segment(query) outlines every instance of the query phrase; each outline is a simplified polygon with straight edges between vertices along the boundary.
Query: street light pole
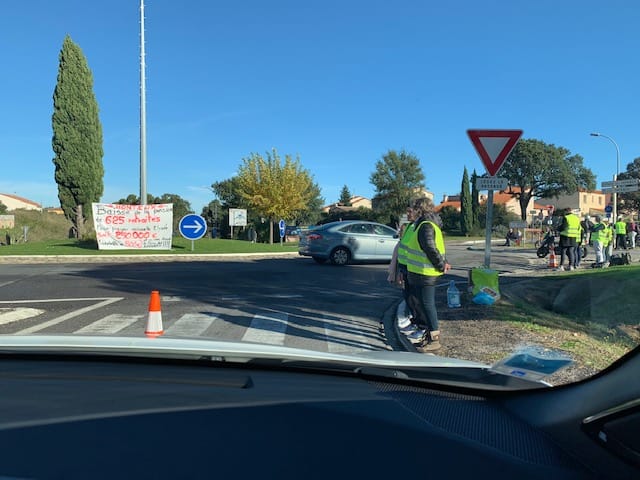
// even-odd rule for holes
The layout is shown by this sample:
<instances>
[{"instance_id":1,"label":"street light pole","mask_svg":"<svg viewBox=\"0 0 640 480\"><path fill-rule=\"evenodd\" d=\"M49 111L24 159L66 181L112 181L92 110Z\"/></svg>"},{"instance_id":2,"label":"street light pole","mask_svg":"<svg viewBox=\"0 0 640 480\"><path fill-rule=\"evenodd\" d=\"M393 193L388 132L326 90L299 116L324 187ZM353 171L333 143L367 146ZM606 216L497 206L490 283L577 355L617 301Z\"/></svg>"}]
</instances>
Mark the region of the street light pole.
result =
<instances>
[{"instance_id":1,"label":"street light pole","mask_svg":"<svg viewBox=\"0 0 640 480\"><path fill-rule=\"evenodd\" d=\"M603 137L607 139L612 142L616 149L616 172L613 178L614 182L616 181L619 174L619 170L620 156L619 148L616 142L610 137L600 133L594 132L589 134L592 136ZM612 197L613 201L613 222L617 221L617 193L615 184L614 185Z\"/></svg>"}]
</instances>

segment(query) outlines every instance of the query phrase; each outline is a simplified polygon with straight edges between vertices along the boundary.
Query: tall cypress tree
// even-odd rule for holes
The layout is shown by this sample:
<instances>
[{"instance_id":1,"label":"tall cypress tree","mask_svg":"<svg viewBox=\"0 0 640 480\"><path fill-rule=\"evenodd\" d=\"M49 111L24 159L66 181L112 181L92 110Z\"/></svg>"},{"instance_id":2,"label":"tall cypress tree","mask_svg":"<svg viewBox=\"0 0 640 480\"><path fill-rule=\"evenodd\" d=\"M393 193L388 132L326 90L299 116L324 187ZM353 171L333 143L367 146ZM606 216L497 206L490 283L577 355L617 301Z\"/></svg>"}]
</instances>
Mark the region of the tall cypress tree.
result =
<instances>
[{"instance_id":1,"label":"tall cypress tree","mask_svg":"<svg viewBox=\"0 0 640 480\"><path fill-rule=\"evenodd\" d=\"M480 212L479 196L479 192L477 188L476 183L478 176L474 168L471 178L471 197L472 217L472 221L473 229L479 229L480 227L479 210Z\"/></svg>"},{"instance_id":2,"label":"tall cypress tree","mask_svg":"<svg viewBox=\"0 0 640 480\"><path fill-rule=\"evenodd\" d=\"M102 127L99 119L97 102L93 90L93 78L85 57L79 46L67 35L64 40L59 56L59 64L57 82L53 95L53 107L52 124L53 130L52 145L54 153L55 180L58 185L58 197L66 218L70 220L75 228L76 238L82 238L84 231L84 224L91 215L91 203L99 201L103 193L103 185L104 169L102 161L103 155L103 140Z\"/></svg>"},{"instance_id":3,"label":"tall cypress tree","mask_svg":"<svg viewBox=\"0 0 640 480\"><path fill-rule=\"evenodd\" d=\"M461 210L460 221L461 233L466 236L468 236L473 228L473 220L471 204L471 197L469 183L469 176L466 167L464 169L461 190Z\"/></svg>"}]
</instances>

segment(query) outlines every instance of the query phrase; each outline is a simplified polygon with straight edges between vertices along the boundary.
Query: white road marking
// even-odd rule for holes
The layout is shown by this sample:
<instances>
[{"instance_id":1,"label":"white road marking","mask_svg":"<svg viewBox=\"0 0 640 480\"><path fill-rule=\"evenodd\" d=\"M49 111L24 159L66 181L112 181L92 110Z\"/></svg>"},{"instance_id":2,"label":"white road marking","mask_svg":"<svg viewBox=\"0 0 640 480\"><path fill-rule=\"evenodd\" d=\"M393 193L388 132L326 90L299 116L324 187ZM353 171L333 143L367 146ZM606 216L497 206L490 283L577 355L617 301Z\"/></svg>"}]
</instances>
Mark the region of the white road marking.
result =
<instances>
[{"instance_id":1,"label":"white road marking","mask_svg":"<svg viewBox=\"0 0 640 480\"><path fill-rule=\"evenodd\" d=\"M114 334L142 319L144 315L126 315L115 313L117 314L111 314L105 317L75 331L74 333L83 334L90 334L101 335Z\"/></svg>"},{"instance_id":2,"label":"white road marking","mask_svg":"<svg viewBox=\"0 0 640 480\"><path fill-rule=\"evenodd\" d=\"M91 298L69 299L57 299L49 300L49 302L56 301L83 301L102 300L101 302L76 310L38 325L27 328L14 333L16 335L20 335L34 333L76 317L92 311L106 306L124 299L124 297L119 297L103 298ZM46 300L39 300L35 301L24 301L21 303L27 303L46 302ZM1 302L4 303L20 303L18 302Z\"/></svg>"},{"instance_id":3,"label":"white road marking","mask_svg":"<svg viewBox=\"0 0 640 480\"><path fill-rule=\"evenodd\" d=\"M189 337L198 336L202 335L213 323L216 319L216 316L210 314L194 313L192 314L186 314L165 330L165 335Z\"/></svg>"},{"instance_id":4,"label":"white road marking","mask_svg":"<svg viewBox=\"0 0 640 480\"><path fill-rule=\"evenodd\" d=\"M37 316L45 312L44 310L32 308L19 307L21 308L0 308L0 325L4 325L29 318Z\"/></svg>"},{"instance_id":5,"label":"white road marking","mask_svg":"<svg viewBox=\"0 0 640 480\"><path fill-rule=\"evenodd\" d=\"M258 314L254 316L250 326L246 331L241 341L262 343L266 344L283 345L285 338L285 331L287 327L288 319L288 314L278 312L276 313L272 312L267 315L262 315Z\"/></svg>"}]
</instances>

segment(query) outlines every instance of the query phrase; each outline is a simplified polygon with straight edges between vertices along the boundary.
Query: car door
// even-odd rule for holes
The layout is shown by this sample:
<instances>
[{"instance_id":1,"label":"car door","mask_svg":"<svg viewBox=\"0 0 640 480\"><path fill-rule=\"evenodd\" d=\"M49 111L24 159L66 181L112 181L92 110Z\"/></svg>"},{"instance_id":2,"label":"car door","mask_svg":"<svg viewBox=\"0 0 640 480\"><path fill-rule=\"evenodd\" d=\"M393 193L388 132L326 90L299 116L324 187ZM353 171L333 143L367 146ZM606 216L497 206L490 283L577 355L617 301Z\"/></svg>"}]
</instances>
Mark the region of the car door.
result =
<instances>
[{"instance_id":1,"label":"car door","mask_svg":"<svg viewBox=\"0 0 640 480\"><path fill-rule=\"evenodd\" d=\"M375 242L375 255L377 259L384 260L391 260L394 248L398 241L397 232L393 229L384 225L373 225L373 235Z\"/></svg>"},{"instance_id":2,"label":"car door","mask_svg":"<svg viewBox=\"0 0 640 480\"><path fill-rule=\"evenodd\" d=\"M355 260L370 260L376 258L376 237L373 233L372 225L367 223L358 223L360 222L348 225L342 230L346 235L346 242L351 252L352 258Z\"/></svg>"}]
</instances>

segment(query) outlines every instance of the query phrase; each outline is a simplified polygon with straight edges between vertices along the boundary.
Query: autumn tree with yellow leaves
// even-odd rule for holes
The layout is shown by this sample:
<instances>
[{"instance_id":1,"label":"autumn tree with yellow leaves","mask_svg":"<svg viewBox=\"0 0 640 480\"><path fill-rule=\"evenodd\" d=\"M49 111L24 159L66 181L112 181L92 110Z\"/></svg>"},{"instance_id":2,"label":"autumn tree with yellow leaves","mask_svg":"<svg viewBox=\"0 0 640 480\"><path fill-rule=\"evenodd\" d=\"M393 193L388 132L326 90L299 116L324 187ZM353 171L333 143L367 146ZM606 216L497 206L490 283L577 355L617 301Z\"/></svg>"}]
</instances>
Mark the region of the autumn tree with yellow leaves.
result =
<instances>
[{"instance_id":1,"label":"autumn tree with yellow leaves","mask_svg":"<svg viewBox=\"0 0 640 480\"><path fill-rule=\"evenodd\" d=\"M282 159L275 148L264 156L254 153L243 159L238 171L237 180L238 191L243 199L260 215L269 220L270 243L273 243L273 233L274 223L280 219L290 220L296 218L300 212L307 210L309 205L317 197L318 188L314 183L312 175L302 167L299 157L293 159L289 154Z\"/></svg>"}]
</instances>

